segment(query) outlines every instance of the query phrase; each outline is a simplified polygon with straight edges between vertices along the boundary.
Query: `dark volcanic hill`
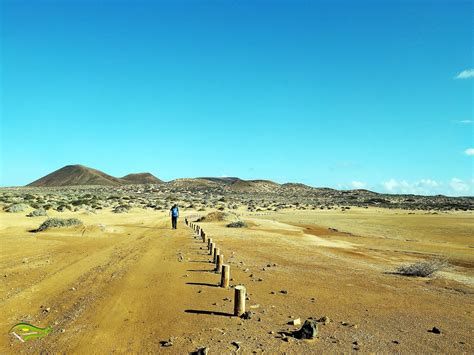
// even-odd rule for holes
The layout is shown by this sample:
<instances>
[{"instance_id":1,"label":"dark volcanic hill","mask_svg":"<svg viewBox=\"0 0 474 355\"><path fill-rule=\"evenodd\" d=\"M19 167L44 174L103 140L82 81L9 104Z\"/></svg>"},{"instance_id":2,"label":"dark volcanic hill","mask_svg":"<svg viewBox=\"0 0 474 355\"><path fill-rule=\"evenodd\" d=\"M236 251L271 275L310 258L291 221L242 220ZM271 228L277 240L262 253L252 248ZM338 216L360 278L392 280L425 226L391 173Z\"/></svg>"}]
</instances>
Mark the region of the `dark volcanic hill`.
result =
<instances>
[{"instance_id":1,"label":"dark volcanic hill","mask_svg":"<svg viewBox=\"0 0 474 355\"><path fill-rule=\"evenodd\" d=\"M117 178L98 170L81 165L68 165L45 176L27 185L33 187L50 187L65 186L88 185L102 185L111 186L127 184L154 184L161 183L163 182L149 173L130 174L125 176L122 178Z\"/></svg>"},{"instance_id":2,"label":"dark volcanic hill","mask_svg":"<svg viewBox=\"0 0 474 355\"><path fill-rule=\"evenodd\" d=\"M162 183L164 182L153 175L149 173L138 173L134 174L129 174L119 179L126 183L135 184L157 184Z\"/></svg>"}]
</instances>

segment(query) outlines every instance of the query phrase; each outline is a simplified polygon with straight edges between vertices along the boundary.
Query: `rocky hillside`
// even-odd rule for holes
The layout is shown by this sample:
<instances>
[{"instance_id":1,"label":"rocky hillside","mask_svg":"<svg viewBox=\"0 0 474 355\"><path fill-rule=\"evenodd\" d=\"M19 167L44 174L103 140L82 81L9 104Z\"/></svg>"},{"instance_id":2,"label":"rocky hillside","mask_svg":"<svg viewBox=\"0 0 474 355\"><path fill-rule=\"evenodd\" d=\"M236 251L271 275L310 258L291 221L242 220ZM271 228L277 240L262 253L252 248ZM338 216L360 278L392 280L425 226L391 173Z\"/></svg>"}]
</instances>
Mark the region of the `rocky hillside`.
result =
<instances>
[{"instance_id":1,"label":"rocky hillside","mask_svg":"<svg viewBox=\"0 0 474 355\"><path fill-rule=\"evenodd\" d=\"M68 165L49 174L27 185L31 187L52 187L85 185L89 186L96 185L114 186L126 184L155 184L162 183L162 181L149 173L130 174L120 178L114 177L99 170L80 165Z\"/></svg>"},{"instance_id":2,"label":"rocky hillside","mask_svg":"<svg viewBox=\"0 0 474 355\"><path fill-rule=\"evenodd\" d=\"M137 173L135 174L129 174L119 179L122 181L126 183L135 184L159 184L164 182L153 175L149 173Z\"/></svg>"}]
</instances>

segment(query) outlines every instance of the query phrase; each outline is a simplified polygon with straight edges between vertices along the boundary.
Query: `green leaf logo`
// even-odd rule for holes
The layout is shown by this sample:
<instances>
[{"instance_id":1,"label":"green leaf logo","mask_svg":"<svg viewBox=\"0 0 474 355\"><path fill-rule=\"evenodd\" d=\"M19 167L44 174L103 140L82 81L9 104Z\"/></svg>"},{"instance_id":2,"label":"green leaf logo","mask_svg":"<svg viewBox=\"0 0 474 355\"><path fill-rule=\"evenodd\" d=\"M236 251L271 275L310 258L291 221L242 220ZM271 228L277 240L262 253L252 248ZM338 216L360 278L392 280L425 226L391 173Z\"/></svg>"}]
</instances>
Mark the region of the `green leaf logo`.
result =
<instances>
[{"instance_id":1,"label":"green leaf logo","mask_svg":"<svg viewBox=\"0 0 474 355\"><path fill-rule=\"evenodd\" d=\"M9 332L12 334L22 342L24 342L35 338L39 338L47 335L52 331L52 327L40 328L35 326L27 323L18 323L11 328Z\"/></svg>"}]
</instances>

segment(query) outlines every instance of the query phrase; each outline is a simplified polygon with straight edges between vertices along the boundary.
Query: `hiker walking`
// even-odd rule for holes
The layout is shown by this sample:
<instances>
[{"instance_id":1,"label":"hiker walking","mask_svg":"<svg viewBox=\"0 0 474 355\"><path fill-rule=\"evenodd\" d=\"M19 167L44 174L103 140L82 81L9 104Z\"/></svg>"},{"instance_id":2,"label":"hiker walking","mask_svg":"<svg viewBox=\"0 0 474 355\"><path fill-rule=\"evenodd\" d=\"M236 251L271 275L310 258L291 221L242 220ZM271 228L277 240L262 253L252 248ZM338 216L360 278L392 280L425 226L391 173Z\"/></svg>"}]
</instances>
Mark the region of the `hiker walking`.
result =
<instances>
[{"instance_id":1,"label":"hiker walking","mask_svg":"<svg viewBox=\"0 0 474 355\"><path fill-rule=\"evenodd\" d=\"M169 213L171 217L172 225L172 229L177 229L177 220L179 216L179 209L177 205L175 203L171 208Z\"/></svg>"}]
</instances>

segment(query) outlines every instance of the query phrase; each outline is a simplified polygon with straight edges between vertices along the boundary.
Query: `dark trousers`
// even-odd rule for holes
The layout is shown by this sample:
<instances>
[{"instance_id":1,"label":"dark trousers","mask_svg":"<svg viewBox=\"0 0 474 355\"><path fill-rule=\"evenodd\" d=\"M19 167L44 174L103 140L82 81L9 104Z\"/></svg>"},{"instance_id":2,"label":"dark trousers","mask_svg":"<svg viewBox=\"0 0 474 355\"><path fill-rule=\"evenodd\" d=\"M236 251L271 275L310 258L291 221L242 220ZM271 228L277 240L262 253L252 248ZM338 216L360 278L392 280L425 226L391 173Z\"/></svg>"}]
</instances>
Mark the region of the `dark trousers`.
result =
<instances>
[{"instance_id":1,"label":"dark trousers","mask_svg":"<svg viewBox=\"0 0 474 355\"><path fill-rule=\"evenodd\" d=\"M173 216L171 217L172 221L172 227L173 229L177 229L177 221L178 217Z\"/></svg>"}]
</instances>

